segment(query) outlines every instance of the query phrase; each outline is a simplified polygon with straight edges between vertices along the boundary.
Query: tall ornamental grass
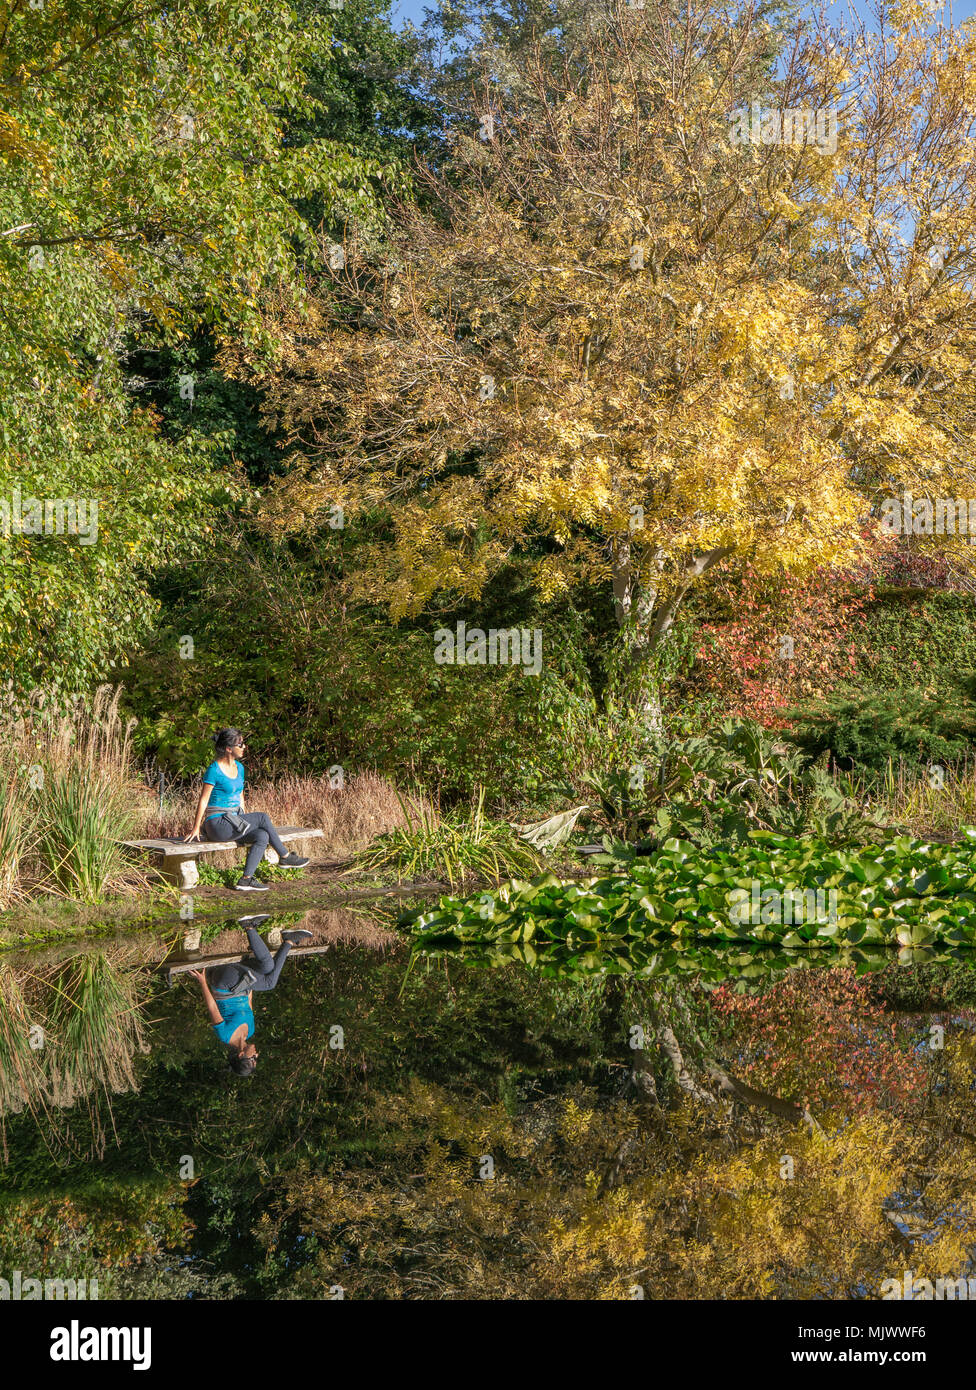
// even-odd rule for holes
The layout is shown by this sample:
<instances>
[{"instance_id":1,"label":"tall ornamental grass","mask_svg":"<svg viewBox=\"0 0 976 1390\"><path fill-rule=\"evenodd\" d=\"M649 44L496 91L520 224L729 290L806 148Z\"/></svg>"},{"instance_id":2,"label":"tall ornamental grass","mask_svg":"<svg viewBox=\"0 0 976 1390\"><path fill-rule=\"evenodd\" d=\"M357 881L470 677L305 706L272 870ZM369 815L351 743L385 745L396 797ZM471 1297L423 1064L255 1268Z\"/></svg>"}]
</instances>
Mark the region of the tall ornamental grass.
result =
<instances>
[{"instance_id":1,"label":"tall ornamental grass","mask_svg":"<svg viewBox=\"0 0 976 1390\"><path fill-rule=\"evenodd\" d=\"M468 881L495 881L506 877L535 874L547 865L545 857L519 836L510 823L493 821L484 814L484 792L481 788L476 803L467 811L441 817L422 808L419 812L402 805L407 827L395 829L379 837L357 857L357 865L366 872L394 872L400 881L422 878L435 878L448 883L453 888Z\"/></svg>"},{"instance_id":2,"label":"tall ornamental grass","mask_svg":"<svg viewBox=\"0 0 976 1390\"><path fill-rule=\"evenodd\" d=\"M91 698L74 697L58 702L40 692L17 704L9 689L0 692L0 911L19 898L41 891L93 902L131 876L117 841L132 837L139 788L133 769L131 738L134 721L124 722L118 713L119 688L101 685Z\"/></svg>"},{"instance_id":3,"label":"tall ornamental grass","mask_svg":"<svg viewBox=\"0 0 976 1390\"><path fill-rule=\"evenodd\" d=\"M53 771L45 781L39 816L38 851L47 886L66 897L86 902L98 902L107 889L120 883L126 870L125 854L119 843L119 839L130 838L134 821L130 795L110 770L99 771L81 764Z\"/></svg>"},{"instance_id":4,"label":"tall ornamental grass","mask_svg":"<svg viewBox=\"0 0 976 1390\"><path fill-rule=\"evenodd\" d=\"M0 781L0 910L4 910L24 894L20 885L23 864L29 857L33 847L34 816L20 793L16 779L8 777Z\"/></svg>"}]
</instances>

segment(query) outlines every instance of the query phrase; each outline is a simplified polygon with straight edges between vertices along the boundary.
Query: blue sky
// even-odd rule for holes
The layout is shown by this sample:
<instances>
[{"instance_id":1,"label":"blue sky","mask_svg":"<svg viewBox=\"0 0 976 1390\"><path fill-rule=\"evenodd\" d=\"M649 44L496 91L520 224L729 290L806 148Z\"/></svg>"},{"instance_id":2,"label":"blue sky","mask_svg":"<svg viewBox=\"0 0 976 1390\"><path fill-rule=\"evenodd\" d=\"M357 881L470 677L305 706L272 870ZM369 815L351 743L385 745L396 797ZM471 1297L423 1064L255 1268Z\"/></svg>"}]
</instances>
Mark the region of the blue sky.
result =
<instances>
[{"instance_id":1,"label":"blue sky","mask_svg":"<svg viewBox=\"0 0 976 1390\"><path fill-rule=\"evenodd\" d=\"M393 11L398 28L405 20L412 20L418 24L422 20L425 0L396 0ZM953 23L957 24L976 15L976 0L956 0L951 7L951 18ZM848 0L835 0L830 9L839 19L848 13ZM866 16L869 12L869 7L860 0L855 0L854 7L855 11ZM946 20L949 16L948 6L945 12ZM429 5L431 0L425 2Z\"/></svg>"}]
</instances>

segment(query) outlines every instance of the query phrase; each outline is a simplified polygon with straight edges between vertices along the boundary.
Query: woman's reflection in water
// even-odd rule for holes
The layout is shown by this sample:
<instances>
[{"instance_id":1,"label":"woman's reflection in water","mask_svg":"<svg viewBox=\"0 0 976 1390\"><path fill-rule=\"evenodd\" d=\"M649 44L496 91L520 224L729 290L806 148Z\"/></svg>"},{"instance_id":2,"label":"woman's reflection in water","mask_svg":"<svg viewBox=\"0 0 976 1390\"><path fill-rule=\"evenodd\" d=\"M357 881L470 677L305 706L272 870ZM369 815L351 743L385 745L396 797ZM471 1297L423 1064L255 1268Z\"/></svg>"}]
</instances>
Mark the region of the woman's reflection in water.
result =
<instances>
[{"instance_id":1,"label":"woman's reflection in water","mask_svg":"<svg viewBox=\"0 0 976 1390\"><path fill-rule=\"evenodd\" d=\"M273 957L256 929L252 927L246 930L252 956L244 961L201 970L188 972L200 983L206 1008L217 1038L227 1046L229 1068L239 1077L253 1075L259 1053L252 1040L255 1028L252 1000L253 991L269 991L275 988L285 961L292 947L312 938L310 930L298 929L282 932L282 945Z\"/></svg>"}]
</instances>

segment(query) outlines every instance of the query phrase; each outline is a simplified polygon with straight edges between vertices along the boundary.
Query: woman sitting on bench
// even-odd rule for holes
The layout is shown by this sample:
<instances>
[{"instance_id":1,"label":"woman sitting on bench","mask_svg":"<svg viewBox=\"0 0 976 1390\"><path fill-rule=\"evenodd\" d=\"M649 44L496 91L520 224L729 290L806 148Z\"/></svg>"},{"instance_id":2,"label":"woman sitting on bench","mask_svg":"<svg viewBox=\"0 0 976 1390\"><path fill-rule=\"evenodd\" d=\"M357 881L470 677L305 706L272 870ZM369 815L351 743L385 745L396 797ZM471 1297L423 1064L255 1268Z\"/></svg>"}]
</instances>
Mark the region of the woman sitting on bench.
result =
<instances>
[{"instance_id":1,"label":"woman sitting on bench","mask_svg":"<svg viewBox=\"0 0 976 1390\"><path fill-rule=\"evenodd\" d=\"M203 784L192 830L185 838L186 843L200 840L201 825L209 841L234 841L249 846L243 877L235 886L238 891L267 891L269 885L253 877L270 843L283 867L306 868L310 860L287 851L267 813L263 812L245 813L243 793L245 776L243 766L236 758L246 747L239 730L228 728L218 732L214 739L217 756L203 774Z\"/></svg>"}]
</instances>

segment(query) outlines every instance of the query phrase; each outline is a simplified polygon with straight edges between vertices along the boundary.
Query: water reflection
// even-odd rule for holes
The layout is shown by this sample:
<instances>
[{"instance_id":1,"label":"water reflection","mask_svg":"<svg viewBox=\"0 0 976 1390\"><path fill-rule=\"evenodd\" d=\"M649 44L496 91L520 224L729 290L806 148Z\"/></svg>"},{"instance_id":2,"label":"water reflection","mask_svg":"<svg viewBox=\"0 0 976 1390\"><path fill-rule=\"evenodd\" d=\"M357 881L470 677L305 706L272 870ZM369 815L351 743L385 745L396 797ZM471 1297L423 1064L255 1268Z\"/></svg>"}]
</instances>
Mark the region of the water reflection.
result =
<instances>
[{"instance_id":1,"label":"water reflection","mask_svg":"<svg viewBox=\"0 0 976 1390\"><path fill-rule=\"evenodd\" d=\"M98 1278L102 1297L630 1298L879 1297L887 1279L969 1277L976 1236L972 1122L976 969L965 953L861 960L823 952L685 951L643 962L639 970L574 971L572 963L472 951L419 953L361 909L223 923L60 954L12 953L0 960L0 1084L8 1157L0 1182L0 1265L45 1277ZM276 931L308 930L259 1012L262 1063L245 1087L222 1064L192 971L240 971L250 926L278 952ZM34 1027L43 1029L44 1046L29 1046Z\"/></svg>"},{"instance_id":2,"label":"water reflection","mask_svg":"<svg viewBox=\"0 0 976 1390\"><path fill-rule=\"evenodd\" d=\"M106 949L72 950L69 954L48 953L35 959L0 958L0 1118L26 1110L42 1124L51 1122L51 1110L86 1102L97 1126L98 1098L136 1089L135 1056L146 1049L137 964L140 957L134 946L118 946Z\"/></svg>"},{"instance_id":3,"label":"water reflection","mask_svg":"<svg viewBox=\"0 0 976 1390\"><path fill-rule=\"evenodd\" d=\"M230 1071L241 1078L253 1075L260 1054L254 1041L255 1021L253 1010L253 992L271 992L276 986L287 958L293 948L312 939L312 932L303 928L278 932L280 942L273 957L252 919L245 922L249 954L242 959L213 966L208 970L194 969L188 973L199 984L205 1009L217 1040L226 1047Z\"/></svg>"}]
</instances>

